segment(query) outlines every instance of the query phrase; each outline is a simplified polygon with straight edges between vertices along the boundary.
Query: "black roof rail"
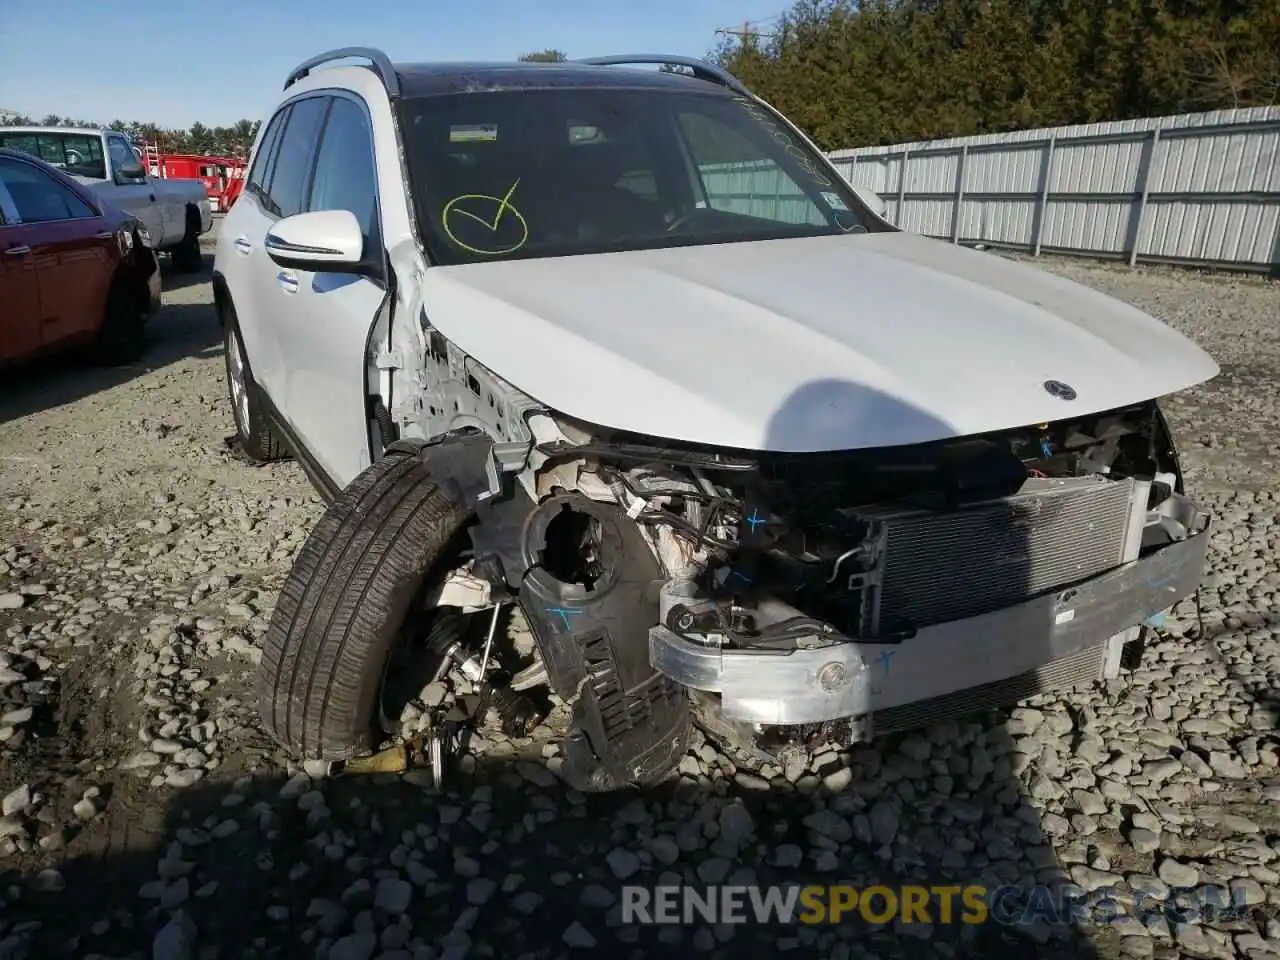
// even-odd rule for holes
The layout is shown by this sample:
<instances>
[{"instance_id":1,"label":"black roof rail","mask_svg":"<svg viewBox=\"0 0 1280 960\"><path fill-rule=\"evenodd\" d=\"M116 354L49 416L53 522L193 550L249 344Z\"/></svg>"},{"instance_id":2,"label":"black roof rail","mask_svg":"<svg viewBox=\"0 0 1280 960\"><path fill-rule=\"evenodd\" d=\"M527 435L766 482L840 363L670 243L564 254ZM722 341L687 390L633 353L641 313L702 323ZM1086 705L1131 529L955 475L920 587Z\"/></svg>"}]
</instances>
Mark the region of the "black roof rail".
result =
<instances>
[{"instance_id":1,"label":"black roof rail","mask_svg":"<svg viewBox=\"0 0 1280 960\"><path fill-rule=\"evenodd\" d=\"M394 99L400 97L400 86L398 76L391 61L385 53L375 48L365 47L345 47L328 51L311 58L296 67L289 75L284 86L286 90L295 83L309 75L314 68L333 61L354 58L359 58L368 60L372 69L379 77L390 98Z\"/></svg>"},{"instance_id":2,"label":"black roof rail","mask_svg":"<svg viewBox=\"0 0 1280 960\"><path fill-rule=\"evenodd\" d=\"M625 54L581 59L573 62L591 65L608 65L649 64L683 66L689 68L697 79L718 83L739 93L750 96L750 92L743 83L723 68L701 59L679 55L653 54Z\"/></svg>"}]
</instances>

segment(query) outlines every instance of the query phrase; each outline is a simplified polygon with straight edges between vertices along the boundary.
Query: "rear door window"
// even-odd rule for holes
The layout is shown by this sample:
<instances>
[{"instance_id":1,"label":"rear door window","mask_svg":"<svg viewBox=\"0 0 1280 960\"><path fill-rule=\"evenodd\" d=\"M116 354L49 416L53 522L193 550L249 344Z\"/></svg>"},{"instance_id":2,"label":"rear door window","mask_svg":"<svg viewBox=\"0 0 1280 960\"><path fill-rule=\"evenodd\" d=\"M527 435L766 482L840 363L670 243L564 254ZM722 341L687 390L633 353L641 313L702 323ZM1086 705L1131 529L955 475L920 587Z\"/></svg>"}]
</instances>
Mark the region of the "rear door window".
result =
<instances>
[{"instance_id":1,"label":"rear door window","mask_svg":"<svg viewBox=\"0 0 1280 960\"><path fill-rule=\"evenodd\" d=\"M287 119L289 108L287 107L271 118L253 161L247 180L246 189L265 203L269 199L270 170L272 162L276 154L275 148Z\"/></svg>"},{"instance_id":2,"label":"rear door window","mask_svg":"<svg viewBox=\"0 0 1280 960\"><path fill-rule=\"evenodd\" d=\"M32 155L71 175L95 179L106 179L106 168L100 136L80 133L6 132L0 129L0 146Z\"/></svg>"}]
</instances>

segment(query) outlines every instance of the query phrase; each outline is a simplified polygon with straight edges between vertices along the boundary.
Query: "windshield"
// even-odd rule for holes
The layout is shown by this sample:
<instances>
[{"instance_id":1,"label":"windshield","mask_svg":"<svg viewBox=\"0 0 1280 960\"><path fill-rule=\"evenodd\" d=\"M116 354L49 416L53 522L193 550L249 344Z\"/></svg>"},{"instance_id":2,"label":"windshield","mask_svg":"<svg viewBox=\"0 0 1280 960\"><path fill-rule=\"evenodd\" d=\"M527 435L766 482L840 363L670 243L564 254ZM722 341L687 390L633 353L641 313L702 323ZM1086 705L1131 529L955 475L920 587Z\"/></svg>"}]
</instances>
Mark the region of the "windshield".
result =
<instances>
[{"instance_id":1,"label":"windshield","mask_svg":"<svg viewBox=\"0 0 1280 960\"><path fill-rule=\"evenodd\" d=\"M98 179L106 179L106 170L100 137L78 133L12 132L0 129L0 147L22 152L39 158L70 175Z\"/></svg>"},{"instance_id":2,"label":"windshield","mask_svg":"<svg viewBox=\"0 0 1280 960\"><path fill-rule=\"evenodd\" d=\"M432 261L443 264L860 232L877 228L846 184L806 145L765 108L747 98L714 93L620 89L555 89L453 94L402 100L400 119L421 233Z\"/></svg>"}]
</instances>

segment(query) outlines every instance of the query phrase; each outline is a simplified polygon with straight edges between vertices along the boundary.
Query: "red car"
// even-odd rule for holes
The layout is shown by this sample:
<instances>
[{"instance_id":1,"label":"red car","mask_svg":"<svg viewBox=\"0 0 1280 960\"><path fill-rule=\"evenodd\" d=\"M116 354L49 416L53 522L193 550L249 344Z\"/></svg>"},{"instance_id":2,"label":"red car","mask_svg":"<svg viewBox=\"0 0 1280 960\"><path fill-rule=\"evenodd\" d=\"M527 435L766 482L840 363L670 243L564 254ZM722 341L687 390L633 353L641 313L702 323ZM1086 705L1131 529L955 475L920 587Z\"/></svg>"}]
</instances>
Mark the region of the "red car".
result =
<instances>
[{"instance_id":1,"label":"red car","mask_svg":"<svg viewBox=\"0 0 1280 960\"><path fill-rule=\"evenodd\" d=\"M129 362L142 354L145 320L160 307L160 277L155 255L146 245L146 233L139 221L124 212L104 207L86 187L49 165L26 154L0 149L0 365L76 346L88 346L95 359L105 363Z\"/></svg>"}]
</instances>

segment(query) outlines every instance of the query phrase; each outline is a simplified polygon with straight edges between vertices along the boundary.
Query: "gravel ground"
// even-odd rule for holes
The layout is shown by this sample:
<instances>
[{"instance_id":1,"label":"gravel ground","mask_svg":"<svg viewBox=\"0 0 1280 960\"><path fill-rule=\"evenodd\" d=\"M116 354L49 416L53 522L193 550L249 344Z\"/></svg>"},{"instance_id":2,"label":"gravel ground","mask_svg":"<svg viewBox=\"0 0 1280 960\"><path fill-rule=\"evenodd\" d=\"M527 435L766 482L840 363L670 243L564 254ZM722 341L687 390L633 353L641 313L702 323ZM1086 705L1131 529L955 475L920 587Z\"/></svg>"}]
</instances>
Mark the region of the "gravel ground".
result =
<instances>
[{"instance_id":1,"label":"gravel ground","mask_svg":"<svg viewBox=\"0 0 1280 960\"><path fill-rule=\"evenodd\" d=\"M1192 490L1219 512L1200 636L1193 604L1183 604L1125 684L1029 702L1015 709L749 774L702 742L681 762L679 779L647 793L585 798L559 784L553 747L483 735L454 765L446 791L436 793L422 774L333 777L291 767L256 728L250 683L265 623L292 557L322 510L296 464L251 468L228 453L231 418L208 277L170 281L146 362L107 372L58 361L3 379L0 412L0 957L326 957L341 960L482 956L650 955L987 956L1280 957L1280 747L1271 700L1280 668L1280 524L1280 287L1267 281L1045 261L1044 266L1131 301L1198 339L1224 367L1218 380L1169 403ZM633 927L620 923L619 887L624 883L1073 883L1086 890L1118 887L1122 912L1113 923L1000 929L992 925L686 926ZM1130 891L1173 889L1244 904L1231 916L1193 910L1132 916Z\"/></svg>"}]
</instances>

